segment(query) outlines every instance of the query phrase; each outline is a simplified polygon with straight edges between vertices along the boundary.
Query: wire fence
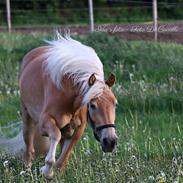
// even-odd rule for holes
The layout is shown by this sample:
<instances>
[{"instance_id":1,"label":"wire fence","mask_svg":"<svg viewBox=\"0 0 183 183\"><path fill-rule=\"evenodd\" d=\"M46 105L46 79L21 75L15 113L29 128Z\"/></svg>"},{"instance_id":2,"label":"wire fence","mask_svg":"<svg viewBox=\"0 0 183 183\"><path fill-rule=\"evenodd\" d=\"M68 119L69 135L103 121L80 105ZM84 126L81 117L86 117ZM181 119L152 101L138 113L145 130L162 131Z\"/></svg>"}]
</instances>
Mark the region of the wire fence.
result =
<instances>
[{"instance_id":1,"label":"wire fence","mask_svg":"<svg viewBox=\"0 0 183 183\"><path fill-rule=\"evenodd\" d=\"M41 7L33 8L28 7L30 6L24 8L20 8L14 7L14 3L20 3L22 0L10 0L11 6L11 21L13 27L19 27L17 26L26 27L30 25L32 26L30 27L49 26L76 25L89 25L89 11L88 7L84 7L80 8L79 7L73 8L56 8L52 7L40 8ZM153 12L152 8L153 6L152 2L136 1L131 1L112 0L107 2L114 4L111 6L105 3L96 8L94 1L93 13L94 11L94 21L96 24L117 23L136 23L153 22ZM182 8L183 6L183 2L158 2L158 21L181 21L183 18ZM1 27L5 27L7 26L6 6L5 1L0 1L0 17ZM35 2L33 0L24 0L24 2L31 3ZM36 2L51 2L48 0L38 0ZM179 16L174 15L176 11ZM55 3L58 0L54 0Z\"/></svg>"}]
</instances>

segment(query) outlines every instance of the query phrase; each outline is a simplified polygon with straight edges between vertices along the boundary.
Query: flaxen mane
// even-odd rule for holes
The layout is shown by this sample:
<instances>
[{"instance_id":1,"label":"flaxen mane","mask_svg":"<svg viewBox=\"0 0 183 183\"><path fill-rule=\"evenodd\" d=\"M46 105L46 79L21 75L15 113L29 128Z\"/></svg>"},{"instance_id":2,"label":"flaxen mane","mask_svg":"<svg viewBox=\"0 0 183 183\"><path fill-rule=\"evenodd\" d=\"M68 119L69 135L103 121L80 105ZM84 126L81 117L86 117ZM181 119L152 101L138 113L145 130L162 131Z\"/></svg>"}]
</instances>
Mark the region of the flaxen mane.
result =
<instances>
[{"instance_id":1,"label":"flaxen mane","mask_svg":"<svg viewBox=\"0 0 183 183\"><path fill-rule=\"evenodd\" d=\"M44 67L46 71L50 76L53 82L58 88L62 88L62 78L66 75L74 79L74 84L80 85L80 92L82 95L84 94L83 104L86 104L90 99L100 95L105 87L103 68L103 65L100 60L96 53L92 48L81 43L71 38L70 35L63 36L57 32L57 39L52 41L47 41L49 45L49 48L45 54L46 60L44 63ZM89 77L94 73L98 81L89 90L88 81Z\"/></svg>"}]
</instances>

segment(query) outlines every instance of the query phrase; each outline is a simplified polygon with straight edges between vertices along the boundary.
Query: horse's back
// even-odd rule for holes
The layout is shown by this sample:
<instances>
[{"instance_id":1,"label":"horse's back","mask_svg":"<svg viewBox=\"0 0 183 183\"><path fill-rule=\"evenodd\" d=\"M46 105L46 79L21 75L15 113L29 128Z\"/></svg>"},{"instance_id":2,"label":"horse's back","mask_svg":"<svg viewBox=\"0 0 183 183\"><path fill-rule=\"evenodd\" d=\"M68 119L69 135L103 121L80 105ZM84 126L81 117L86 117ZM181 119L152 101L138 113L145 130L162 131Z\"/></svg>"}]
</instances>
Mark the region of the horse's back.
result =
<instances>
[{"instance_id":1,"label":"horse's back","mask_svg":"<svg viewBox=\"0 0 183 183\"><path fill-rule=\"evenodd\" d=\"M42 46L37 48L36 48L30 51L24 56L21 66L21 72L24 70L27 65L33 61L34 61L38 58L44 55L44 54L48 48L47 46Z\"/></svg>"},{"instance_id":2,"label":"horse's back","mask_svg":"<svg viewBox=\"0 0 183 183\"><path fill-rule=\"evenodd\" d=\"M38 121L38 117L42 109L44 97L44 93L42 65L45 59L44 55L48 47L46 46L42 46L44 47L39 47L32 50L24 56L22 63L20 75L19 79L19 83L21 96L21 100L24 105L27 109L29 113L30 116L36 121Z\"/></svg>"}]
</instances>

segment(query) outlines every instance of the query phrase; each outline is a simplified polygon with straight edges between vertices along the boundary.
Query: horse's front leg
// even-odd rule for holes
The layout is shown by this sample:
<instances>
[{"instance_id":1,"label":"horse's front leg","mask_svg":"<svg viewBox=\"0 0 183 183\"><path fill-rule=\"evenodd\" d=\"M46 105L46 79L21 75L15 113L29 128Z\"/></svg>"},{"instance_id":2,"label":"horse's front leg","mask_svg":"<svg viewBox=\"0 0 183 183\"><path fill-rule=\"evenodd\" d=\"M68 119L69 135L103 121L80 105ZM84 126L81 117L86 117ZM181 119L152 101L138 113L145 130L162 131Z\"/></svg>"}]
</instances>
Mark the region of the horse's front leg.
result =
<instances>
[{"instance_id":1,"label":"horse's front leg","mask_svg":"<svg viewBox=\"0 0 183 183\"><path fill-rule=\"evenodd\" d=\"M47 155L45 159L45 164L41 169L41 171L46 178L52 178L54 173L53 174L54 163L55 165L55 160L56 148L61 138L61 133L59 129L56 125L56 123L54 119L48 115L45 114L41 117L39 125L41 134L43 135L47 135L49 136L50 144L49 150Z\"/></svg>"},{"instance_id":2,"label":"horse's front leg","mask_svg":"<svg viewBox=\"0 0 183 183\"><path fill-rule=\"evenodd\" d=\"M81 124L76 130L73 135L70 139L65 139L63 143L61 154L57 161L56 162L55 166L57 167L55 168L61 169L65 166L70 155L74 146L76 145L78 141L81 137L84 131L86 126L86 122L82 122Z\"/></svg>"}]
</instances>

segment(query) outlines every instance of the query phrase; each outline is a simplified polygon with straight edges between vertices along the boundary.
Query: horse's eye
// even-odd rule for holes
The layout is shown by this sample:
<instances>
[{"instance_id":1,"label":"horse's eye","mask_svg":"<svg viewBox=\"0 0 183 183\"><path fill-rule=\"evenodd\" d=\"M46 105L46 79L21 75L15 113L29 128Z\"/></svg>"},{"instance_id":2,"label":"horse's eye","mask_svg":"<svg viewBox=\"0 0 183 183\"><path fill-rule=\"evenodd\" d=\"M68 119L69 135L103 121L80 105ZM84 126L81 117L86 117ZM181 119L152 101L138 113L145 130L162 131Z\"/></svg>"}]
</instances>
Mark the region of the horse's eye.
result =
<instances>
[{"instance_id":1,"label":"horse's eye","mask_svg":"<svg viewBox=\"0 0 183 183\"><path fill-rule=\"evenodd\" d=\"M90 106L92 110L96 110L96 108L97 108L95 104L90 104Z\"/></svg>"}]
</instances>

